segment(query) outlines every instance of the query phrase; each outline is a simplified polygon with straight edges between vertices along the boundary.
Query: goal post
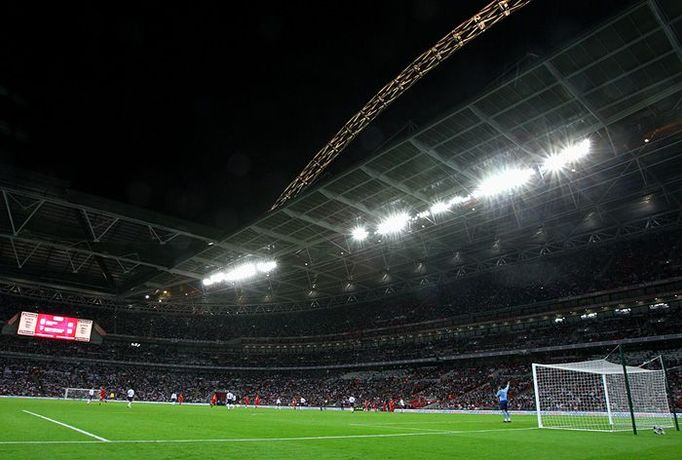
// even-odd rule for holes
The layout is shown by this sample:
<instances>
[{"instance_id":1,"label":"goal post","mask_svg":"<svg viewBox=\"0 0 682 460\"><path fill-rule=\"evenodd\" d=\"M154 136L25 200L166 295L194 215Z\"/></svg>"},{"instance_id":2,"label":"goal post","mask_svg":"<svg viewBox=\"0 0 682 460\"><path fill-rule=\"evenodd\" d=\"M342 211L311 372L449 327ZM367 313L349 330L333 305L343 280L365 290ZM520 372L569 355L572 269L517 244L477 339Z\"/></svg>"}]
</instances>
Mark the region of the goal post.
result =
<instances>
[{"instance_id":1,"label":"goal post","mask_svg":"<svg viewBox=\"0 0 682 460\"><path fill-rule=\"evenodd\" d=\"M89 392L92 390L96 396L97 392L95 389L87 388L65 388L64 393L64 399L81 400L87 400L89 397Z\"/></svg>"},{"instance_id":2,"label":"goal post","mask_svg":"<svg viewBox=\"0 0 682 460\"><path fill-rule=\"evenodd\" d=\"M623 363L615 364L604 359L556 364L532 364L538 427L558 429L598 431L625 431L641 429L650 429L655 426L675 428L675 416L669 403L665 371L660 357L639 366L628 366Z\"/></svg>"}]
</instances>

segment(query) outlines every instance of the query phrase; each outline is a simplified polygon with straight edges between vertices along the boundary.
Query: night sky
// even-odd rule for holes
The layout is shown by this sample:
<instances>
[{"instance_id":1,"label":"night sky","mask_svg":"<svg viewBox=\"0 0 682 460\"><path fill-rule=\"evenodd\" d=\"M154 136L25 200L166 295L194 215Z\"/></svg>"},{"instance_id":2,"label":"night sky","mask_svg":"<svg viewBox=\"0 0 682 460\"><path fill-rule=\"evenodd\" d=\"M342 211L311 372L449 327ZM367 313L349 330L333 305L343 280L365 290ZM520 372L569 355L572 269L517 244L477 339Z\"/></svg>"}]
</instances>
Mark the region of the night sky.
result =
<instances>
[{"instance_id":1,"label":"night sky","mask_svg":"<svg viewBox=\"0 0 682 460\"><path fill-rule=\"evenodd\" d=\"M28 132L28 142L0 144L0 163L49 174L72 183L71 188L227 230L235 229L265 212L289 182L356 110L418 55L488 1L343 1L331 2L137 2L48 2L6 1L0 8L0 85L10 91L12 103L0 103L0 114ZM610 0L536 0L434 70L380 118L345 152L335 169L365 157L412 122L419 125L468 98L506 72L514 72L517 61L531 62L632 2Z\"/></svg>"}]
</instances>

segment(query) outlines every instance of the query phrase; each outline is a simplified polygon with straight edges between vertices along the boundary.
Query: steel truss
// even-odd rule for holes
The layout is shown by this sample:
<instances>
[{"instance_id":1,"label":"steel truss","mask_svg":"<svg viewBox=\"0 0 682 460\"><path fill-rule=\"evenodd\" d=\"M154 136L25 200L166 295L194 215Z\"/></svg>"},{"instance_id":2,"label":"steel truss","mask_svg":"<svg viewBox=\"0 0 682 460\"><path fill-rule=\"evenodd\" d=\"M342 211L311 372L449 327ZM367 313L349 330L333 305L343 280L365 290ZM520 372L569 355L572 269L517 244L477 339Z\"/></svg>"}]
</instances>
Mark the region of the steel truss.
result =
<instances>
[{"instance_id":1,"label":"steel truss","mask_svg":"<svg viewBox=\"0 0 682 460\"><path fill-rule=\"evenodd\" d=\"M43 248L62 253L68 261L72 272L76 274L97 259L108 259L118 266L123 274L129 274L139 267L147 267L155 270L185 277L185 280L201 280L204 274L175 268L141 257L139 253L113 254L97 248L97 243L103 242L106 237L112 234L118 225L125 223L147 231L150 241L155 241L161 246L166 245L178 237L184 237L204 245L220 245L214 238L175 228L72 202L62 198L0 185L5 211L10 227L10 233L0 232L0 238L8 240L18 269L23 269L39 248ZM47 237L29 229L28 224L40 217L40 211L50 204L66 212L77 222L79 217L84 230L84 238L76 241L61 239L57 236ZM102 273L107 278L111 278L105 265L101 264Z\"/></svg>"},{"instance_id":2,"label":"steel truss","mask_svg":"<svg viewBox=\"0 0 682 460\"><path fill-rule=\"evenodd\" d=\"M576 217L576 212L588 213L597 210L604 221L621 221L616 217L610 215L609 208L627 198L634 199L652 192L661 191L665 199L670 205L679 207L678 200L666 193L667 184L655 179L645 164L657 165L648 158L659 158L664 149L676 149L672 155L666 155L663 161L669 161L675 156L679 156L679 140L672 138L647 145L647 151L625 152L616 158L608 157L589 167L590 172L580 176L580 180L588 185L584 186L569 180L538 185L538 189L530 194L523 204L515 204L512 200L511 211L515 214L527 214L533 210L538 214L546 214L542 209L552 209L551 215L539 221L522 222L520 218L516 216L517 225L515 229L505 232L496 231L497 238L502 239L516 231L531 227L558 224ZM500 216L493 206L475 219L465 213L440 222L403 239L403 243L416 236L424 241L424 257L430 257L429 248L438 248L446 258L454 242L459 241L456 235L465 232L467 243L483 242L491 237L488 230ZM348 249L349 258L344 258L344 263L358 261L365 255L377 250L372 247ZM429 232L444 228L443 226L458 227L446 242L430 237ZM339 263L336 256L305 268L325 272ZM559 214L551 207L552 203L567 200L565 195L570 196L571 206ZM619 185L625 181L630 181L629 194L616 193ZM632 172L637 170L642 173L638 175L640 182L637 187L631 187ZM399 254L403 265L415 264L417 260L406 258ZM307 247L313 247L320 242L329 242L326 237L309 243ZM598 177L604 169L610 170L608 179ZM294 249L290 249L274 254L279 258ZM389 268L398 269L400 264L385 264ZM561 191L561 197L555 194ZM341 280L343 284L349 280ZM579 216L580 220L586 216Z\"/></svg>"},{"instance_id":3,"label":"steel truss","mask_svg":"<svg viewBox=\"0 0 682 460\"><path fill-rule=\"evenodd\" d=\"M676 201L675 194L668 193L666 185L645 169L640 160L632 156L640 152L616 152L610 130L617 123L643 109L653 106L682 91L682 83L675 81L679 73L662 81L651 81L634 91L598 107L590 106L592 94L619 80L632 78L647 67L675 54L674 50L661 50L660 56L642 58L644 62L589 90L582 91L570 82L586 70L616 57L623 52L661 34L665 27L670 27L665 18L655 26L618 46L610 48L600 57L590 62L582 69L563 73L551 64L552 60L573 48L593 41L595 35L634 13L650 6L646 4L638 4L608 21L598 28L538 63L518 73L512 82L503 83L500 87L511 84L541 70L550 73L553 78L542 88L531 91L492 114L482 103L491 92L484 93L451 114L463 112L479 120L473 127L492 129L498 137L508 139L516 153L538 150L538 136L523 143L494 120L500 115L528 103L541 92L550 89L562 89L569 97L558 104L525 119L520 126L529 126L552 111L563 110L571 104L577 104L582 108L579 120L573 119L566 120L566 125L556 128L549 134L543 133L542 140L553 135L564 139L566 127L575 123L582 128L570 132L572 136L607 137L615 156L631 156L647 187L654 185L662 190L669 201ZM319 228L320 235L308 238L296 238L264 224L267 219L278 213L270 213L252 225L255 233L273 239L267 250L270 256L288 262L287 258L297 253L318 253L318 257L305 266L285 265L272 282L283 284L297 283L301 285L300 293L305 293L315 276L313 268L324 274L342 262L350 278L352 273L349 267L372 267L356 257L361 254L371 254L350 245L338 222L334 223L310 216L305 212L282 209L288 217ZM330 204L342 205L359 217L372 218L377 211L339 194L337 185L350 175L365 168L365 174L407 198L403 204L423 206L434 197L427 184L423 188L409 187L404 183L416 176L396 181L388 178L384 171L375 170L370 163L388 154L397 146L409 144L447 170L452 171L463 192L468 188L462 182L473 183L480 174L479 165L464 164L445 158L435 150L442 144L450 141L452 137L427 145L416 139L451 115L419 131L412 133L408 138L315 189L310 195L325 197ZM264 238L251 238L238 232L226 238L223 242L243 241L242 253L253 252ZM564 184L566 195L575 199L576 208L591 201L575 183ZM219 256L204 257L201 251L188 261L210 260L215 265L229 264L234 258ZM477 224L466 216L456 221L471 233L470 240L475 241ZM520 228L523 204L512 203L512 209ZM339 247L351 257L340 258L332 251L324 248L328 245ZM446 248L447 244L429 241L424 244L426 257L429 248ZM148 285L161 286L178 285L178 280L162 281ZM243 287L259 295L264 294L254 283ZM599 110L610 109L617 106L617 111L609 111L609 116L599 116ZM643 95L632 103L624 104L632 94ZM307 193L296 199L296 206L308 198ZM338 280L338 288L342 290L348 280ZM365 182L353 181L353 187L362 187ZM454 131L451 136L462 135L464 131ZM467 149L456 154L469 155ZM396 254L396 259L403 259L404 254ZM326 251L326 255L319 257L320 251ZM351 187L342 193L355 191ZM405 259L404 264L416 262ZM298 294L287 292L292 298ZM401 167L396 163L391 167ZM330 285L327 290L334 291Z\"/></svg>"},{"instance_id":4,"label":"steel truss","mask_svg":"<svg viewBox=\"0 0 682 460\"><path fill-rule=\"evenodd\" d=\"M145 312L186 313L199 313L217 315L239 315L312 310L377 301L448 283L458 279L501 269L514 264L529 262L545 257L563 255L583 248L629 240L649 233L667 231L682 228L682 209L678 209L634 220L614 226L568 236L564 239L523 245L500 255L454 266L448 270L387 284L377 288L306 301L266 304L240 304L236 302L211 303L198 299L187 302L176 301L160 302L124 302L111 296L73 292L55 287L46 286L42 287L10 280L0 281L0 293L20 297L67 304L114 308Z\"/></svg>"},{"instance_id":5,"label":"steel truss","mask_svg":"<svg viewBox=\"0 0 682 460\"><path fill-rule=\"evenodd\" d=\"M511 14L527 5L531 0L496 0L487 5L475 15L464 22L438 41L433 47L422 54L406 68L393 80L383 87L359 112L354 115L324 147L320 150L275 202L271 210L277 209L315 181L334 160L351 142L361 132L385 109L425 75L469 42Z\"/></svg>"}]
</instances>

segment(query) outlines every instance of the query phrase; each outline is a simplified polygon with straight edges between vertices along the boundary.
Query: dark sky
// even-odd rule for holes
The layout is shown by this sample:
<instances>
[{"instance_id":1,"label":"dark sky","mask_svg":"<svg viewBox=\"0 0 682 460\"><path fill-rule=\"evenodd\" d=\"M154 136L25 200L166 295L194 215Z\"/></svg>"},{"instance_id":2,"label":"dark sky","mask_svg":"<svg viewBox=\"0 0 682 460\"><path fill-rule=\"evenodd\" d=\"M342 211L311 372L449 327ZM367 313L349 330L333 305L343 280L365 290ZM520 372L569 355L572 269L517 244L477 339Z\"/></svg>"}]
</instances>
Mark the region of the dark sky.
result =
<instances>
[{"instance_id":1,"label":"dark sky","mask_svg":"<svg viewBox=\"0 0 682 460\"><path fill-rule=\"evenodd\" d=\"M266 211L286 185L356 110L412 60L487 1L350 1L330 2L160 2L48 2L6 1L0 8L0 85L21 98L8 117L28 130L30 143L4 146L0 162L52 175L71 182L72 188L227 230L243 224ZM632 2L614 0L538 0L464 49L419 83L347 150L337 168L367 155L411 121L420 124L473 95L521 59L545 53Z\"/></svg>"}]
</instances>

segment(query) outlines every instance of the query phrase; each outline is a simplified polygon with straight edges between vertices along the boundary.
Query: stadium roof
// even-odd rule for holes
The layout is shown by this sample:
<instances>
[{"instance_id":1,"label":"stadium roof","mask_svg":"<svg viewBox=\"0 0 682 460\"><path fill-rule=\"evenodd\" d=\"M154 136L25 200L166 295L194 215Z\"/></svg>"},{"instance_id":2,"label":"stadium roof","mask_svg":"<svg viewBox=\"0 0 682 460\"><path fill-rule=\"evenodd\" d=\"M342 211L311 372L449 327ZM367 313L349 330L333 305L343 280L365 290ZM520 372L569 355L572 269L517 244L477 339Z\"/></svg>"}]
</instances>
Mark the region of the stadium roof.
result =
<instances>
[{"instance_id":1,"label":"stadium roof","mask_svg":"<svg viewBox=\"0 0 682 460\"><path fill-rule=\"evenodd\" d=\"M673 0L638 3L547 58L536 61L512 76L382 150L365 161L314 185L292 202L221 239L216 231L153 216L134 218L131 209L112 211L112 205L2 186L7 214L1 219L0 263L5 291L20 289L20 283L44 286L30 292L36 296L62 296L65 288L88 297L87 302L130 305L156 310L210 310L216 313L254 312L325 307L382 298L513 263L657 229L674 228L680 225L682 119L679 115L682 98L682 4ZM532 169L539 173L525 188L495 200L478 198L441 214L412 219L406 231L392 238L371 233L367 241L355 242L349 234L357 224L373 228L386 215L404 211L415 217L440 201L471 194L482 179L511 166ZM540 174L542 161L552 152L589 137L593 153L561 174ZM277 260L277 270L238 282L202 286L201 279L248 261Z\"/></svg>"},{"instance_id":2,"label":"stadium roof","mask_svg":"<svg viewBox=\"0 0 682 460\"><path fill-rule=\"evenodd\" d=\"M0 174L0 188L3 212L0 218L0 259L2 280L68 289L96 294L112 295L125 290L128 285L135 286L144 278L155 276L160 270L182 275L189 279L201 279L200 275L172 268L184 254L193 254L218 238L218 231L162 215L69 190L67 184L42 176L17 170L4 169Z\"/></svg>"}]
</instances>

